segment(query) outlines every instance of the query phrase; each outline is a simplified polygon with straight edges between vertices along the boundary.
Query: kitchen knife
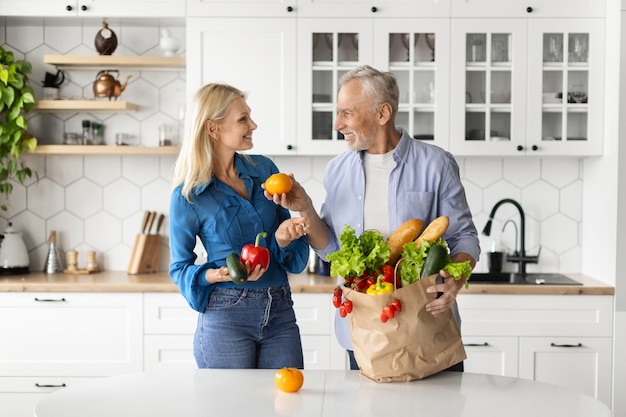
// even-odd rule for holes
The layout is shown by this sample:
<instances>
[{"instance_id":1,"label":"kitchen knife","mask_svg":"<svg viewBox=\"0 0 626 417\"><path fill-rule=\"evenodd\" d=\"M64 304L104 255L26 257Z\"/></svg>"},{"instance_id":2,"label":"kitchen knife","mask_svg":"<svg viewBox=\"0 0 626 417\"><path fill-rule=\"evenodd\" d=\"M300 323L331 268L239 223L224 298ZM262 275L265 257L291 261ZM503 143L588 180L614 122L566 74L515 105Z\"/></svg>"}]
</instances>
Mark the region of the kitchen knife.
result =
<instances>
[{"instance_id":1,"label":"kitchen knife","mask_svg":"<svg viewBox=\"0 0 626 417\"><path fill-rule=\"evenodd\" d=\"M164 220L164 214L159 214L159 215L156 222L155 230L155 234L159 234L160 230L161 227Z\"/></svg>"},{"instance_id":2,"label":"kitchen knife","mask_svg":"<svg viewBox=\"0 0 626 417\"><path fill-rule=\"evenodd\" d=\"M147 227L150 215L150 211L145 211L142 219L140 232L141 234L145 234L147 229Z\"/></svg>"},{"instance_id":3,"label":"kitchen knife","mask_svg":"<svg viewBox=\"0 0 626 417\"><path fill-rule=\"evenodd\" d=\"M144 234L149 234L151 230L156 216L156 212L152 211L147 212L149 213L148 219L145 231L144 230Z\"/></svg>"}]
</instances>

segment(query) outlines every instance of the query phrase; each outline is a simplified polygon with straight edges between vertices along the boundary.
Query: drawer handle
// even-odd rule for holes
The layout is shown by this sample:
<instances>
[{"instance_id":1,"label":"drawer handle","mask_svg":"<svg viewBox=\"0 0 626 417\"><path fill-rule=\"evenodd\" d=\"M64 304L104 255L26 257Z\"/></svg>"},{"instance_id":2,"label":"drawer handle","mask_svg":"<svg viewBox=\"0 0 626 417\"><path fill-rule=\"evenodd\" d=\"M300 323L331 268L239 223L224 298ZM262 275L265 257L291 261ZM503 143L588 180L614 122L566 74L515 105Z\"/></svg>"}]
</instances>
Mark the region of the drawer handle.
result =
<instances>
[{"instance_id":1,"label":"drawer handle","mask_svg":"<svg viewBox=\"0 0 626 417\"><path fill-rule=\"evenodd\" d=\"M59 299L46 299L42 298L34 297L34 301L39 302L65 302L66 300L64 297Z\"/></svg>"},{"instance_id":2,"label":"drawer handle","mask_svg":"<svg viewBox=\"0 0 626 417\"><path fill-rule=\"evenodd\" d=\"M561 344L551 343L550 346L553 347L572 348L576 348L583 347L582 343L572 344Z\"/></svg>"},{"instance_id":3,"label":"drawer handle","mask_svg":"<svg viewBox=\"0 0 626 417\"><path fill-rule=\"evenodd\" d=\"M65 383L59 384L43 384L35 383L35 386L39 388L61 388L66 387L66 385Z\"/></svg>"},{"instance_id":4,"label":"drawer handle","mask_svg":"<svg viewBox=\"0 0 626 417\"><path fill-rule=\"evenodd\" d=\"M471 343L463 344L464 346L469 347L486 347L490 345L486 342L483 343Z\"/></svg>"}]
</instances>

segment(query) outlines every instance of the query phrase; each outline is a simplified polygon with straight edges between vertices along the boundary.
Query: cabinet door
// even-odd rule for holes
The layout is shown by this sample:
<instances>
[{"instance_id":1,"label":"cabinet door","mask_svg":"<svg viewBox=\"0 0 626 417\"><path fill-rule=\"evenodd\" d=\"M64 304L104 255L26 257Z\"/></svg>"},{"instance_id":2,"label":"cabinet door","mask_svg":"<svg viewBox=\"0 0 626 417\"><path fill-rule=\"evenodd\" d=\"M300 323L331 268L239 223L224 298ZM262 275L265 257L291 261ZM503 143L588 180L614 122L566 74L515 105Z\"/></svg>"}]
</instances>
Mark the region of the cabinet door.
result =
<instances>
[{"instance_id":1,"label":"cabinet door","mask_svg":"<svg viewBox=\"0 0 626 417\"><path fill-rule=\"evenodd\" d=\"M565 17L604 17L606 7L605 0L553 0L537 2L532 3L525 0L451 0L452 17Z\"/></svg>"},{"instance_id":2,"label":"cabinet door","mask_svg":"<svg viewBox=\"0 0 626 417\"><path fill-rule=\"evenodd\" d=\"M396 125L403 128L412 136L418 139L432 143L447 149L449 142L449 67L450 63L449 32L449 19L375 19L374 54L376 58L376 67L394 73L397 79L400 92L398 113L396 119Z\"/></svg>"},{"instance_id":3,"label":"cabinet door","mask_svg":"<svg viewBox=\"0 0 626 417\"><path fill-rule=\"evenodd\" d=\"M251 116L258 126L253 135L254 148L249 152L274 155L287 155L295 153L296 87L296 71L295 52L296 24L295 19L263 19L257 18L243 19L231 18L207 19L189 18L187 22L187 81L188 97L193 96L200 87L208 83L219 82L231 84L248 94L247 102L251 109Z\"/></svg>"},{"instance_id":4,"label":"cabinet door","mask_svg":"<svg viewBox=\"0 0 626 417\"><path fill-rule=\"evenodd\" d=\"M601 155L603 151L604 83L604 19L532 19L529 23L529 50L528 60L529 70L528 95L528 145L530 149L537 148L540 154L575 155Z\"/></svg>"},{"instance_id":5,"label":"cabinet door","mask_svg":"<svg viewBox=\"0 0 626 417\"><path fill-rule=\"evenodd\" d=\"M259 17L263 16L272 17L279 17L294 14L297 10L296 4L298 0L187 0L187 15L191 17L211 17L220 16Z\"/></svg>"},{"instance_id":6,"label":"cabinet door","mask_svg":"<svg viewBox=\"0 0 626 417\"><path fill-rule=\"evenodd\" d=\"M0 9L3 16L42 16L57 17L61 16L124 17L152 17L156 16L179 17L185 17L185 4L180 0L62 0L0 0Z\"/></svg>"},{"instance_id":7,"label":"cabinet door","mask_svg":"<svg viewBox=\"0 0 626 417\"><path fill-rule=\"evenodd\" d=\"M472 336L463 336L463 342L467 357L464 363L464 369L466 372L518 377L518 337Z\"/></svg>"},{"instance_id":8,"label":"cabinet door","mask_svg":"<svg viewBox=\"0 0 626 417\"><path fill-rule=\"evenodd\" d=\"M348 20L332 19L298 19L298 26L298 113L297 117L298 133L297 154L335 155L347 150L342 134L333 129L337 111L337 94L339 90L339 82L342 75L360 65L367 64L373 65L373 50L372 37L373 21L369 19L352 19Z\"/></svg>"},{"instance_id":9,"label":"cabinet door","mask_svg":"<svg viewBox=\"0 0 626 417\"><path fill-rule=\"evenodd\" d=\"M387 0L377 3L368 3L361 0L298 0L298 4L297 9L299 16L314 17L404 17L408 16L425 17L448 17L450 10L450 0Z\"/></svg>"},{"instance_id":10,"label":"cabinet door","mask_svg":"<svg viewBox=\"0 0 626 417\"><path fill-rule=\"evenodd\" d=\"M520 341L519 360L519 377L554 384L585 393L611 406L612 350L612 338L587 338L583 337L553 338L547 338L521 337Z\"/></svg>"},{"instance_id":11,"label":"cabinet door","mask_svg":"<svg viewBox=\"0 0 626 417\"><path fill-rule=\"evenodd\" d=\"M500 19L496 20L476 19L453 19L452 30L451 50L456 52L451 56L451 107L450 150L456 155L512 155L524 150L526 140L527 40L527 21L522 19Z\"/></svg>"},{"instance_id":12,"label":"cabinet door","mask_svg":"<svg viewBox=\"0 0 626 417\"><path fill-rule=\"evenodd\" d=\"M0 346L0 375L8 376L105 376L128 372L142 371L142 294L120 293L2 293L0 297L0 332L2 339Z\"/></svg>"}]
</instances>

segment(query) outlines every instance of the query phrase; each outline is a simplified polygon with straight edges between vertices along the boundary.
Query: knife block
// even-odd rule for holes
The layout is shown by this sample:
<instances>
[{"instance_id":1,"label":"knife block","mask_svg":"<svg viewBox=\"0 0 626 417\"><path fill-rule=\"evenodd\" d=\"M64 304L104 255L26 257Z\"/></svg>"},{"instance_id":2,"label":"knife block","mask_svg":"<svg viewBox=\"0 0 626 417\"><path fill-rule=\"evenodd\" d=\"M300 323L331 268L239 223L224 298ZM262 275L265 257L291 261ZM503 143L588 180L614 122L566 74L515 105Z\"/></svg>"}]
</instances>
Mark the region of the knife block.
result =
<instances>
[{"instance_id":1,"label":"knife block","mask_svg":"<svg viewBox=\"0 0 626 417\"><path fill-rule=\"evenodd\" d=\"M159 264L160 254L160 235L156 234L138 234L136 238L128 269L128 274L134 274L155 273Z\"/></svg>"}]
</instances>

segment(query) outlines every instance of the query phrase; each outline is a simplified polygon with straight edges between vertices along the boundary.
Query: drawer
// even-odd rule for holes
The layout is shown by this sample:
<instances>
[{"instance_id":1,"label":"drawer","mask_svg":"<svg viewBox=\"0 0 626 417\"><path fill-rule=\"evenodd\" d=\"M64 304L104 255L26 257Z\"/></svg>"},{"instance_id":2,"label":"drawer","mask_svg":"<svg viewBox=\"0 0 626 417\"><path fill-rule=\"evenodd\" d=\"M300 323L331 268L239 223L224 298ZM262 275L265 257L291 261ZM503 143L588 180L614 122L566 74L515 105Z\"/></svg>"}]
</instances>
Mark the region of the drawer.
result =
<instances>
[{"instance_id":1,"label":"drawer","mask_svg":"<svg viewBox=\"0 0 626 417\"><path fill-rule=\"evenodd\" d=\"M331 296L328 294L306 294L298 293L292 295L294 303L294 308L298 324L302 335L331 335L331 327L334 308L331 302Z\"/></svg>"},{"instance_id":2,"label":"drawer","mask_svg":"<svg viewBox=\"0 0 626 417\"><path fill-rule=\"evenodd\" d=\"M144 293L144 330L145 334L194 334L197 326L198 313L191 308L181 294L177 293Z\"/></svg>"},{"instance_id":3,"label":"drawer","mask_svg":"<svg viewBox=\"0 0 626 417\"><path fill-rule=\"evenodd\" d=\"M484 294L460 294L457 298L462 322L462 335L529 336L572 336L611 337L613 329L613 296L595 295L506 295Z\"/></svg>"},{"instance_id":4,"label":"drawer","mask_svg":"<svg viewBox=\"0 0 626 417\"><path fill-rule=\"evenodd\" d=\"M158 369L196 369L197 367L194 357L193 350L193 334L187 335L146 335L144 339L144 371L152 371Z\"/></svg>"}]
</instances>

